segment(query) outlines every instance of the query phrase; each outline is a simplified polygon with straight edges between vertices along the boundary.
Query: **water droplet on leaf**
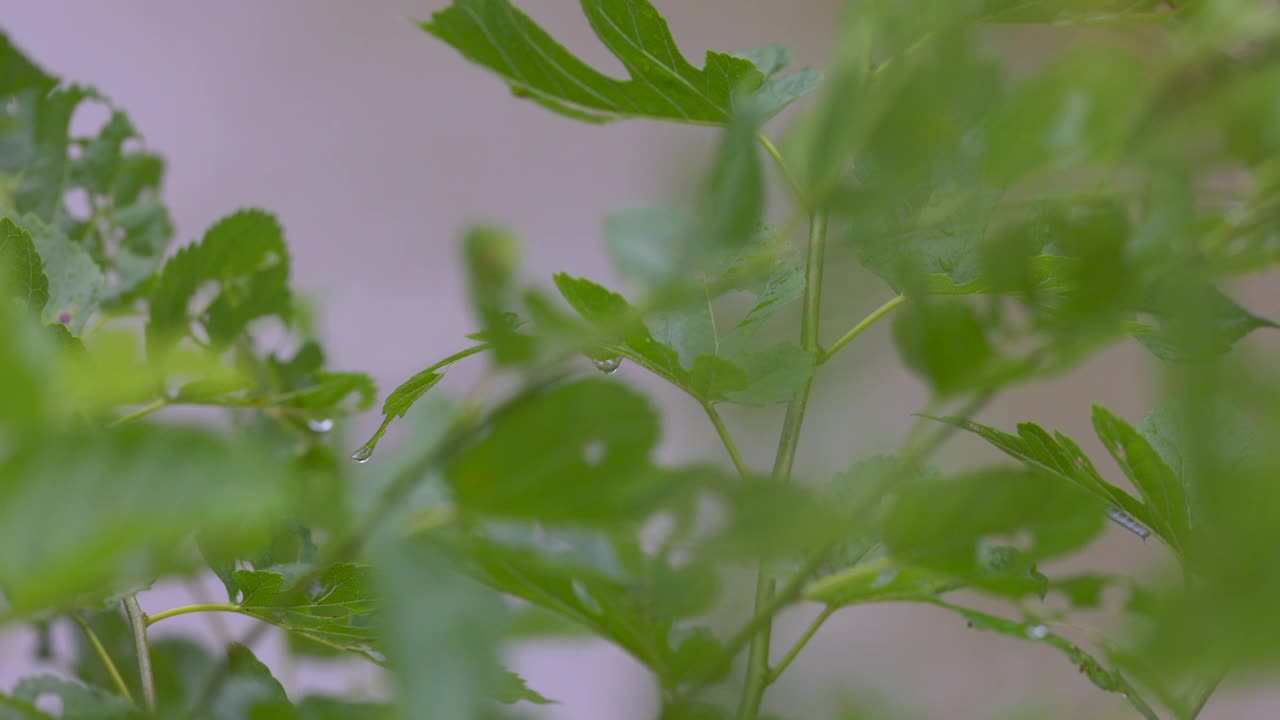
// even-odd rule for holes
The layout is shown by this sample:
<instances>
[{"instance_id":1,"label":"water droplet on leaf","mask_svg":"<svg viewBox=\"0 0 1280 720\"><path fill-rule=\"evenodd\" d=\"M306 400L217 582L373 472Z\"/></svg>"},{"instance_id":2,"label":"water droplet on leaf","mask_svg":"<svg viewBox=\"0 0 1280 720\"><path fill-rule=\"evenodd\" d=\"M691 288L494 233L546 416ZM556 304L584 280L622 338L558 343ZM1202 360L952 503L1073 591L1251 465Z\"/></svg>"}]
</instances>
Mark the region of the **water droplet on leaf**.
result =
<instances>
[{"instance_id":1,"label":"water droplet on leaf","mask_svg":"<svg viewBox=\"0 0 1280 720\"><path fill-rule=\"evenodd\" d=\"M358 463L366 463L373 457L374 447L372 444L367 444L354 452L350 457Z\"/></svg>"},{"instance_id":2,"label":"water droplet on leaf","mask_svg":"<svg viewBox=\"0 0 1280 720\"><path fill-rule=\"evenodd\" d=\"M1028 637L1039 640L1047 637L1049 631L1047 627L1043 625L1035 625L1027 628L1026 633Z\"/></svg>"},{"instance_id":3,"label":"water droplet on leaf","mask_svg":"<svg viewBox=\"0 0 1280 720\"><path fill-rule=\"evenodd\" d=\"M310 430L317 433L326 433L331 431L334 426L334 421L331 419L325 418L323 419L311 419L307 421L307 425Z\"/></svg>"},{"instance_id":4,"label":"water droplet on leaf","mask_svg":"<svg viewBox=\"0 0 1280 720\"><path fill-rule=\"evenodd\" d=\"M619 369L622 363L622 356L615 356L607 359L596 359L592 362L599 371L607 375L611 375Z\"/></svg>"}]
</instances>

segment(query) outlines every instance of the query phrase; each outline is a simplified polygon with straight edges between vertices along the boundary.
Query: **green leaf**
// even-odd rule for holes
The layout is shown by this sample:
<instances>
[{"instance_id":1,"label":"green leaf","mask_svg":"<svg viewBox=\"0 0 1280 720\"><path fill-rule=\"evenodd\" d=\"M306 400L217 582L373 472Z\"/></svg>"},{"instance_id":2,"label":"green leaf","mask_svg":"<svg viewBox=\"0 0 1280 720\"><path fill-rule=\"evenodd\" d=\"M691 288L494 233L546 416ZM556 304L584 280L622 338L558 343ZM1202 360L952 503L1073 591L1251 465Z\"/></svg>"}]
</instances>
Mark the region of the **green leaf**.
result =
<instances>
[{"instance_id":1,"label":"green leaf","mask_svg":"<svg viewBox=\"0 0 1280 720\"><path fill-rule=\"evenodd\" d=\"M692 218L684 212L668 208L632 208L611 213L605 220L604 242L616 272L637 290L646 292L669 285L672 281L688 275L686 244L690 237Z\"/></svg>"},{"instance_id":2,"label":"green leaf","mask_svg":"<svg viewBox=\"0 0 1280 720\"><path fill-rule=\"evenodd\" d=\"M1046 472L1081 488L1096 498L1121 511L1153 529L1161 527L1150 508L1124 490L1104 480L1075 442L1061 433L1050 435L1034 423L1020 423L1017 436L962 418L933 418L980 436L1006 454L1037 470ZM1177 539L1162 535L1173 547L1177 547Z\"/></svg>"},{"instance_id":3,"label":"green leaf","mask_svg":"<svg viewBox=\"0 0 1280 720\"><path fill-rule=\"evenodd\" d=\"M22 53L12 42L6 34L0 31L0 65L5 71L0 76L0 95L12 95L24 90L35 90L42 93L46 92L57 84L57 79L47 74Z\"/></svg>"},{"instance_id":4,"label":"green leaf","mask_svg":"<svg viewBox=\"0 0 1280 720\"><path fill-rule=\"evenodd\" d=\"M721 124L729 120L735 91L752 92L760 87L764 78L750 61L717 52L707 52L705 69L695 68L679 53L665 21L646 0L583 0L582 8L598 38L625 67L631 78L625 82L608 77L579 60L507 0L455 0L451 7L434 14L422 28L456 48L462 55L500 75L520 95L531 97L548 108L574 118L598 121L635 117L703 124Z\"/></svg>"},{"instance_id":5,"label":"green leaf","mask_svg":"<svg viewBox=\"0 0 1280 720\"><path fill-rule=\"evenodd\" d=\"M234 446L203 433L175 427L132 426L95 434L49 432L21 437L0 462L0 560L0 579L11 616L103 597L123 585L149 580L154 574L190 568L191 555L182 541L201 528L212 543L233 548L278 514L280 495L272 482L274 467L249 440L242 439Z\"/></svg>"},{"instance_id":6,"label":"green leaf","mask_svg":"<svg viewBox=\"0 0 1280 720\"><path fill-rule=\"evenodd\" d=\"M68 149L70 121L77 107L86 99L102 99L94 89L76 85L55 87L29 87L16 98L22 117L17 130L8 134L3 161L5 173L18 176L11 197L13 208L20 213L29 213L53 223L64 210L64 194L70 169Z\"/></svg>"},{"instance_id":7,"label":"green leaf","mask_svg":"<svg viewBox=\"0 0 1280 720\"><path fill-rule=\"evenodd\" d=\"M1158 322L1158 326L1135 325L1130 332L1157 357L1170 362L1191 362L1204 360L1228 352L1235 343L1254 330L1265 328L1280 328L1276 322L1256 316L1243 308L1215 287L1192 278L1174 278L1160 283L1148 292L1147 306Z\"/></svg>"},{"instance_id":8,"label":"green leaf","mask_svg":"<svg viewBox=\"0 0 1280 720\"><path fill-rule=\"evenodd\" d=\"M504 533L505 540L496 536L469 538L463 545L469 572L494 589L540 607L610 641L653 670L665 687L682 679L673 666L694 661L697 647L706 647L709 634L703 631L681 638L673 637L674 621L690 608L687 597L674 597L669 593L688 590L693 578L680 575L662 561L648 556L633 559L624 569L618 556L619 542L606 540L603 535L575 533L560 529L546 533L545 542L525 531L516 543L513 533ZM706 567L696 563L690 568L705 577ZM708 602L693 603L704 611ZM675 583L678 587L663 588L663 583ZM639 553L638 547L621 554Z\"/></svg>"},{"instance_id":9,"label":"green leaf","mask_svg":"<svg viewBox=\"0 0 1280 720\"><path fill-rule=\"evenodd\" d=\"M935 395L944 397L982 385L989 377L991 364L998 358L987 337L987 328L970 303L962 301L943 301L928 304L912 303L898 313L893 321L893 340L904 365L926 381Z\"/></svg>"},{"instance_id":10,"label":"green leaf","mask_svg":"<svg viewBox=\"0 0 1280 720\"><path fill-rule=\"evenodd\" d=\"M599 354L603 357L622 355L682 388L688 388L687 373L681 366L676 350L656 340L623 297L584 278L577 278L561 273L554 276L554 281L562 296L599 334Z\"/></svg>"},{"instance_id":11,"label":"green leaf","mask_svg":"<svg viewBox=\"0 0 1280 720\"><path fill-rule=\"evenodd\" d=\"M764 405L785 402L793 398L801 386L812 378L815 367L814 356L793 342L779 342L760 351L747 351L733 359L741 365L745 378L741 388L727 388L722 397L731 402L754 405ZM708 395L714 399L719 395Z\"/></svg>"},{"instance_id":12,"label":"green leaf","mask_svg":"<svg viewBox=\"0 0 1280 720\"><path fill-rule=\"evenodd\" d=\"M397 684L401 717L428 720L482 717L492 693L503 692L506 675L498 663L497 650L502 637L504 609L500 598L460 573L453 559L442 548L422 541L384 541L374 551L384 623L380 641Z\"/></svg>"},{"instance_id":13,"label":"green leaf","mask_svg":"<svg viewBox=\"0 0 1280 720\"><path fill-rule=\"evenodd\" d=\"M238 643L234 643L227 647L227 676L219 691L210 701L207 716L208 720L228 720L258 717L261 708L268 707L274 708L289 707L289 701L283 687L273 676L269 668L259 660L248 647Z\"/></svg>"},{"instance_id":14,"label":"green leaf","mask_svg":"<svg viewBox=\"0 0 1280 720\"><path fill-rule=\"evenodd\" d=\"M514 285L519 259L519 249L514 238L505 232L490 228L477 227L470 230L463 241L470 283L471 302L478 316L484 337L493 348L496 362L501 365L525 362L532 357L532 346L529 338L518 333L509 321L510 309L515 293Z\"/></svg>"},{"instance_id":15,"label":"green leaf","mask_svg":"<svg viewBox=\"0 0 1280 720\"><path fill-rule=\"evenodd\" d=\"M447 369L454 363L471 355L487 350L491 346L487 345L472 346L432 365L408 379L388 395L382 407L383 420L378 429L370 439L356 453L370 456L392 422L399 418L403 418L416 402L442 380Z\"/></svg>"},{"instance_id":16,"label":"green leaf","mask_svg":"<svg viewBox=\"0 0 1280 720\"><path fill-rule=\"evenodd\" d=\"M98 309L105 281L103 272L84 247L70 240L63 232L29 214L18 218L17 223L27 231L43 263L44 273L47 277L49 298L42 315L45 323L62 323L75 336L82 331L90 315Z\"/></svg>"},{"instance_id":17,"label":"green leaf","mask_svg":"<svg viewBox=\"0 0 1280 720\"><path fill-rule=\"evenodd\" d=\"M884 541L894 560L905 567L929 569L945 577L994 592L1021 595L1033 592L1043 595L1047 585L1032 563L1080 550L1101 533L1105 523L1105 505L1080 488L1035 471L995 468L968 473L945 481L936 480L913 483L899 491L885 520ZM995 544L1009 542L1026 537L1030 542L1018 552Z\"/></svg>"},{"instance_id":18,"label":"green leaf","mask_svg":"<svg viewBox=\"0 0 1280 720\"><path fill-rule=\"evenodd\" d=\"M49 298L48 280L43 270L43 264L28 233L17 225L9 218L0 218L0 288L16 297L29 308L38 312L44 308Z\"/></svg>"},{"instance_id":19,"label":"green leaf","mask_svg":"<svg viewBox=\"0 0 1280 720\"><path fill-rule=\"evenodd\" d=\"M791 74L780 75L794 60L792 52L783 46L774 44L735 53L733 55L751 61L764 78L764 82L753 98L765 119L771 118L793 102L817 89L822 80L822 72L808 67Z\"/></svg>"},{"instance_id":20,"label":"green leaf","mask_svg":"<svg viewBox=\"0 0 1280 720\"><path fill-rule=\"evenodd\" d=\"M658 417L647 399L620 384L602 379L583 379L564 384L514 406L500 416L485 437L458 454L445 471L457 505L464 511L499 518L537 519L549 523L608 526L641 518L676 491L674 481L651 467L648 459L658 439Z\"/></svg>"},{"instance_id":21,"label":"green leaf","mask_svg":"<svg viewBox=\"0 0 1280 720\"><path fill-rule=\"evenodd\" d=\"M260 210L244 210L225 217L210 228L200 242L182 249L166 263L150 297L150 320L147 331L149 348L162 348L187 334L192 320L201 323L214 346L225 346L244 330L250 321L270 314L289 320L292 302L288 288L289 260L281 229L272 215ZM218 292L205 307L194 307L197 291L207 284L213 284Z\"/></svg>"},{"instance_id":22,"label":"green leaf","mask_svg":"<svg viewBox=\"0 0 1280 720\"><path fill-rule=\"evenodd\" d=\"M504 669L501 674L501 679L494 695L494 699L504 704L513 704L524 701L539 705L554 704L555 701L550 700L528 687L526 681L515 673Z\"/></svg>"},{"instance_id":23,"label":"green leaf","mask_svg":"<svg viewBox=\"0 0 1280 720\"><path fill-rule=\"evenodd\" d=\"M1093 405L1093 424L1098 437L1135 487L1159 523L1158 532L1172 540L1176 546L1186 544L1192 524L1191 512L1183 484L1148 441L1129 424L1100 405Z\"/></svg>"},{"instance_id":24,"label":"green leaf","mask_svg":"<svg viewBox=\"0 0 1280 720\"><path fill-rule=\"evenodd\" d=\"M1012 91L1008 101L1000 106L983 129L983 138L988 150L984 162L986 176L998 186L1032 175L1113 160L1135 128L1154 82L1151 74L1144 71L1143 59L1132 51L1114 46L1080 46L1061 56Z\"/></svg>"},{"instance_id":25,"label":"green leaf","mask_svg":"<svg viewBox=\"0 0 1280 720\"><path fill-rule=\"evenodd\" d=\"M276 404L301 410L317 417L367 410L374 405L377 394L376 385L368 375L361 373L316 372L311 375L310 385L290 392L276 400ZM354 404L345 402L354 395Z\"/></svg>"},{"instance_id":26,"label":"green leaf","mask_svg":"<svg viewBox=\"0 0 1280 720\"><path fill-rule=\"evenodd\" d=\"M12 697L35 707L41 697L51 695L57 697L61 703L61 720L135 720L142 717L130 702L119 696L50 675L41 675L21 680L13 689ZM4 706L0 703L0 716L3 716Z\"/></svg>"},{"instance_id":27,"label":"green leaf","mask_svg":"<svg viewBox=\"0 0 1280 720\"><path fill-rule=\"evenodd\" d=\"M237 605L246 613L310 640L372 658L377 634L372 622L374 607L372 570L362 565L339 564L327 568L299 591L294 587L294 579L277 570L241 570L234 572L234 582L241 592ZM290 574L304 572L295 568Z\"/></svg>"},{"instance_id":28,"label":"green leaf","mask_svg":"<svg viewBox=\"0 0 1280 720\"><path fill-rule=\"evenodd\" d=\"M108 299L122 298L137 289L160 269L164 255L173 233L173 227L167 208L156 200L143 200L131 205L117 205L110 218L111 224L124 236L120 248L106 259L118 274L114 282L109 284L106 293ZM159 175L153 181L158 185ZM150 182L149 178L138 182Z\"/></svg>"},{"instance_id":29,"label":"green leaf","mask_svg":"<svg viewBox=\"0 0 1280 720\"><path fill-rule=\"evenodd\" d=\"M124 142L129 139L139 137L136 130L125 113L113 108L110 117L100 130L98 136L89 140L80 140L76 143L81 149L80 157L72 161L70 171L70 182L85 189L93 195L104 195L111 192L119 166Z\"/></svg>"}]
</instances>

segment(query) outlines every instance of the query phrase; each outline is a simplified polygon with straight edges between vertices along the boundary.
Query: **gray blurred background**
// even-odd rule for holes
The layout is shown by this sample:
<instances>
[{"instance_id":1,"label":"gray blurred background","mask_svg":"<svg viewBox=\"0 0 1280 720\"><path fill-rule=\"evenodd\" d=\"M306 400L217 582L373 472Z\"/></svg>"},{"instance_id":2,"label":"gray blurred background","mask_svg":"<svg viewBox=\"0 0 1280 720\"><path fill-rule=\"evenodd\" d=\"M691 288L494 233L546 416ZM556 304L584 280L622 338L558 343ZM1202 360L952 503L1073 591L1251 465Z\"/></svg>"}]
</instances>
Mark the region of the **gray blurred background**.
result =
<instances>
[{"instance_id":1,"label":"gray blurred background","mask_svg":"<svg viewBox=\"0 0 1280 720\"><path fill-rule=\"evenodd\" d=\"M518 231L527 249L526 277L545 284L560 269L613 282L599 238L606 211L676 200L701 171L715 131L636 121L598 127L576 124L511 96L500 82L415 26L445 0L232 0L200 3L147 0L4 0L0 24L40 65L71 80L96 85L126 110L152 147L169 160L166 194L182 243L197 238L214 219L241 206L261 206L279 215L293 253L295 286L317 301L332 366L374 374L384 393L428 363L454 350L473 326L463 301L456 238L469 221L497 222ZM1129 717L1125 701L1100 692L1051 649L967 630L962 620L928 607L869 606L841 611L770 694L768 704L795 717L829 718L843 699L897 698L909 717L979 719L1050 706L1063 718ZM927 398L923 388L896 366L881 325L824 368L801 446L798 474L818 479L845 466L858 455L894 446ZM557 720L648 720L657 710L652 685L643 669L618 650L587 639L517 645L508 661L535 689L560 702L533 712ZM706 48L735 50L777 41L795 50L800 65L824 66L837 0L655 0L685 53L698 64ZM1133 344L1108 351L1069 376L1006 395L982 416L995 424L1031 418L1089 440L1088 403L1102 400L1122 416L1141 417L1158 389L1157 367ZM277 636L258 649L295 697L307 692L378 694L377 673L358 664L289 662ZM858 270L839 243L832 253L823 326L832 338L889 296L887 287ZM673 458L725 459L714 434L688 400L629 369L619 376L653 390L667 416L664 453ZM596 41L573 0L522 0L519 4L572 50L616 74L622 68ZM1157 569L1167 560L1160 547L1113 529L1091 554L1068 565L1104 570ZM1205 719L1275 717L1279 695L1238 679L1211 701ZM730 411L730 421L754 467L768 467L773 450L778 411ZM0 634L0 687L7 688L30 669L31 635ZM176 584L143 594L143 607L153 611L192 600L192 588ZM774 647L786 648L816 611L803 607L785 614ZM216 630L199 614L157 625L157 633L190 630L212 639ZM983 448L959 438L942 456L954 460L993 459ZM1244 292L1264 316L1275 296L1259 285ZM479 363L452 371L446 385L459 389L478 373ZM217 620L239 635L245 619L228 615ZM70 628L58 628L58 644L70 644ZM370 412L350 438L372 428ZM215 581L194 593L221 593ZM746 595L728 610L746 613Z\"/></svg>"}]
</instances>

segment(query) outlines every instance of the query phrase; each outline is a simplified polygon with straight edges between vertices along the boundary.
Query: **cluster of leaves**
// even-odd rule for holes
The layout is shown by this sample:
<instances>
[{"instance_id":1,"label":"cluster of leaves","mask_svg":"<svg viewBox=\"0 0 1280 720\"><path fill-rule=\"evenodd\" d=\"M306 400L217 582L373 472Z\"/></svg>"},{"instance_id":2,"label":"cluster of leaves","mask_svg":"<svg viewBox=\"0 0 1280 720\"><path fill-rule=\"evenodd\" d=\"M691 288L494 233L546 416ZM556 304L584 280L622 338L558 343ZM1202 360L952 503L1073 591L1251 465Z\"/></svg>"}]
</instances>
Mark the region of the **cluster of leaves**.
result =
<instances>
[{"instance_id":1,"label":"cluster of leaves","mask_svg":"<svg viewBox=\"0 0 1280 720\"><path fill-rule=\"evenodd\" d=\"M259 209L235 212L165 260L173 228L158 194L163 164L142 148L128 119L95 91L60 84L0 39L0 333L13 340L0 347L0 535L23 553L0 551L0 620L76 620L84 631L73 680L37 677L0 696L0 717L45 718L41 696L60 696L63 718L514 718L508 704L550 702L499 663L503 642L524 632L588 632L617 645L654 673L666 720L728 718L706 693L748 655L738 717L755 720L762 699L812 633L775 665L768 654L771 618L797 602L824 606L815 627L843 606L888 602L926 603L980 628L1055 649L1146 718L1158 717L1146 690L1179 718L1194 718L1226 668L1273 662L1277 627L1267 614L1280 580L1238 548L1273 542L1275 460L1264 451L1280 424L1280 394L1232 349L1248 333L1276 325L1236 304L1218 285L1278 261L1280 20L1265 0L1169 3L1098 0L856 2L841 19L831 71L788 71L792 55L778 46L707 55L700 69L681 54L665 21L647 0L581 0L592 29L629 75L621 81L585 64L507 0L455 0L422 28L503 79L517 95L575 120L595 123L637 118L722 128L709 173L684 206L620 210L604 222L604 243L632 299L588 279L557 274L553 294L521 279L519 242L501 228L473 227L463 240L476 343L425 368L386 396L379 430L351 456L368 462L397 419L410 417L415 447L378 480L373 503L345 503L348 473L329 440L334 419L371 405L376 392L367 376L330 371L289 286L289 255L277 222ZM858 461L825 484L788 483L809 394L821 367L872 324L889 315L902 364L931 388L935 412L898 450ZM1137 427L1097 406L1093 425L1136 495L1106 479L1073 439L1026 422L1011 435L967 418L1003 388L1068 370L1102 347L1134 337L1168 373L1173 398ZM130 629L201 611L235 612L287 632L300 652L339 651L387 667L396 684L388 703L288 697L244 641L215 653L183 640L151 642L149 672ZM735 467L660 462L658 411L615 375L625 363L668 381L705 410ZM1099 573L1059 576L1045 563L1080 552L1105 531L1108 516L1143 537L1153 534L1170 547L1181 577L1148 587ZM825 348L818 323L829 234L890 288L887 301ZM228 601L123 616L114 606L157 578L195 572L205 563L223 580ZM744 463L725 417L735 405L788 405L771 478ZM515 388L489 408L424 402L452 365L482 354ZM953 427L979 435L1017 462L943 474L926 459ZM1054 24L1070 48L1017 73L989 48L1027 23ZM1058 628L1076 610L1096 609L1112 584L1130 592L1121 631L1106 643L1069 638ZM759 570L754 612L727 636L711 628L734 568ZM220 430L151 423L150 414L175 404L225 408L232 422ZM796 201L793 216L777 227L764 223L768 154ZM106 105L112 118L92 137L71 137L72 114L84 103ZM822 87L778 148L764 130L785 108ZM289 352L262 349L262 327L283 328ZM796 340L772 333L801 306ZM792 247L803 221L811 225L805 254ZM576 376L582 355L605 375ZM974 592L1004 612L969 607ZM1066 609L1045 610L1049 593L1066 599Z\"/></svg>"}]
</instances>

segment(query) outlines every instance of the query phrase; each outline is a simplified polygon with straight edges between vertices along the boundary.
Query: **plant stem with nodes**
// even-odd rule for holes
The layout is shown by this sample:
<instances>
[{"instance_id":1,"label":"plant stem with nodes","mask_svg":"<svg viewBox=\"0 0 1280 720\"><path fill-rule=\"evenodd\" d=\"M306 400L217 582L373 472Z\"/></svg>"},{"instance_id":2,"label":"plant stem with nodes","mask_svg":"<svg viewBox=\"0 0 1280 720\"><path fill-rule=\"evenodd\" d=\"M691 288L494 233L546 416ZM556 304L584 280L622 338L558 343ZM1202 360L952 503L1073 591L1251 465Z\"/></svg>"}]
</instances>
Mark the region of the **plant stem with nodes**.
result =
<instances>
[{"instance_id":1,"label":"plant stem with nodes","mask_svg":"<svg viewBox=\"0 0 1280 720\"><path fill-rule=\"evenodd\" d=\"M770 674L768 662L770 641L772 612L765 612L772 608L775 612L775 584L761 566L757 571L755 599L755 621L758 625L751 640L748 658L747 675L738 709L738 720L755 720ZM818 339L822 276L827 230L827 218L824 211L812 215L806 265L806 277L801 336L801 346L816 357L820 352ZM789 482L812 383L812 379L803 385L788 405L772 475L775 482Z\"/></svg>"},{"instance_id":2,"label":"plant stem with nodes","mask_svg":"<svg viewBox=\"0 0 1280 720\"><path fill-rule=\"evenodd\" d=\"M132 629L135 645L144 705L147 710L154 712L156 705L156 695L154 679L152 671L149 644L147 638L147 619L139 604L135 595L130 595L123 602Z\"/></svg>"}]
</instances>

